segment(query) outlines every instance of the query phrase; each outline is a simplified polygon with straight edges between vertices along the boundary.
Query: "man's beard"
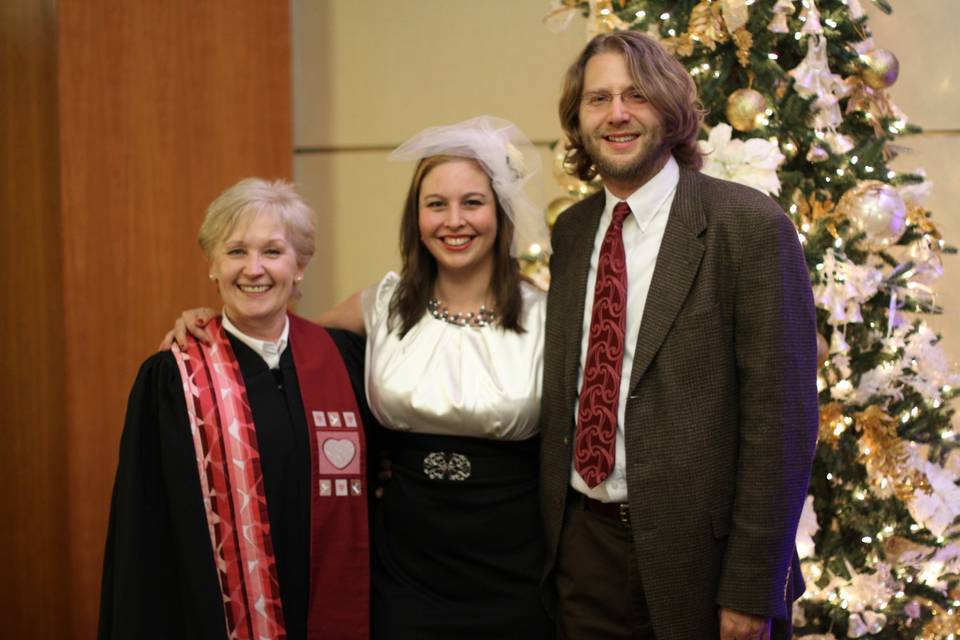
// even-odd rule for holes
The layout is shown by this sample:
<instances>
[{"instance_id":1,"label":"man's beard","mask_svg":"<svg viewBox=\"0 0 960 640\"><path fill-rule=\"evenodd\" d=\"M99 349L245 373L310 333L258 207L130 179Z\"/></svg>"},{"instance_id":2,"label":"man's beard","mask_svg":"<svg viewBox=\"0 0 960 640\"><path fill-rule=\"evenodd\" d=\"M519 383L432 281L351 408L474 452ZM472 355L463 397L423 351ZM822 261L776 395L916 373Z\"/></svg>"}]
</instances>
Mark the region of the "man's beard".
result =
<instances>
[{"instance_id":1,"label":"man's beard","mask_svg":"<svg viewBox=\"0 0 960 640\"><path fill-rule=\"evenodd\" d=\"M602 142L598 142L592 137L583 137L584 146L587 156L591 159L598 174L603 178L623 182L632 182L651 177L653 172L662 161L668 149L659 130L648 130L644 132L644 137L650 137L653 146L643 149L641 154L625 162L617 162L609 156L604 156L600 150Z\"/></svg>"}]
</instances>

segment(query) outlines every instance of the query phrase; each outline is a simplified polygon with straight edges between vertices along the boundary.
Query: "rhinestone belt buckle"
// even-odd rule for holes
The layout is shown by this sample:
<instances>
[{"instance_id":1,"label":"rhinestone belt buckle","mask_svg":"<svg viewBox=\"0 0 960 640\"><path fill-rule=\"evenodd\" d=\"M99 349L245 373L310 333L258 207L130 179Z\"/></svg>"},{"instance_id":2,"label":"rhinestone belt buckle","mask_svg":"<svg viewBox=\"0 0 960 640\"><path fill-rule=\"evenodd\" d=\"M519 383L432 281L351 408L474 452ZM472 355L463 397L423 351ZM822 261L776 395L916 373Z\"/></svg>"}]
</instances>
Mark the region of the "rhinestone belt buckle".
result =
<instances>
[{"instance_id":1,"label":"rhinestone belt buckle","mask_svg":"<svg viewBox=\"0 0 960 640\"><path fill-rule=\"evenodd\" d=\"M430 480L440 480L463 481L471 476L471 463L465 455L459 453L433 452L424 457L423 464L423 472Z\"/></svg>"}]
</instances>

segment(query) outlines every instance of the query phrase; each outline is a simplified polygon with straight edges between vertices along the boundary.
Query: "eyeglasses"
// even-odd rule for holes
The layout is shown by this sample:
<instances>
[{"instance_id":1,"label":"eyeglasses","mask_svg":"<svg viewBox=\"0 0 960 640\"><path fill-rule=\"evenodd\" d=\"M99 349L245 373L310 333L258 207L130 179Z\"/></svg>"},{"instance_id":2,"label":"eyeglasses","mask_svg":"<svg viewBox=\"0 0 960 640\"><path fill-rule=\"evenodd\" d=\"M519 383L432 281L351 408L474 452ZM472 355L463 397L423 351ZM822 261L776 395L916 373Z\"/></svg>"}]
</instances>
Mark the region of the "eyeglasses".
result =
<instances>
[{"instance_id":1,"label":"eyeglasses","mask_svg":"<svg viewBox=\"0 0 960 640\"><path fill-rule=\"evenodd\" d=\"M588 108L600 110L608 108L613 104L613 100L615 96L620 96L623 105L628 108L633 108L641 106L647 102L646 98L637 88L631 88L619 93L613 93L602 91L587 92L582 97L581 103Z\"/></svg>"}]
</instances>

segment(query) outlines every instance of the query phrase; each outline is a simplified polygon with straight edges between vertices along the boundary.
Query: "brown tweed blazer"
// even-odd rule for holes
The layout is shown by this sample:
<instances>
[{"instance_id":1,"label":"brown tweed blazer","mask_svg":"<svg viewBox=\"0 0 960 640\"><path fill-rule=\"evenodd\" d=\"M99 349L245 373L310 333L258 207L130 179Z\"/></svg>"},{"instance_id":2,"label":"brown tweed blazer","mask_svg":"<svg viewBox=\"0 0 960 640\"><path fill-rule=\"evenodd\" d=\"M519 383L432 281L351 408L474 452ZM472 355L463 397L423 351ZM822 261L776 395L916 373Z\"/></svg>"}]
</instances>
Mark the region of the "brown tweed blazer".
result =
<instances>
[{"instance_id":1,"label":"brown tweed blazer","mask_svg":"<svg viewBox=\"0 0 960 640\"><path fill-rule=\"evenodd\" d=\"M627 476L634 548L658 640L718 638L718 605L777 619L774 638L789 638L789 603L803 591L793 541L807 488L818 424L815 313L808 272L794 226L774 201L752 189L682 169L644 310L632 369L625 424ZM542 410L542 505L548 554L545 590L548 606L555 600L551 576L562 525L570 474L575 425L574 410L589 260L605 197L602 191L562 213L554 228L545 341Z\"/></svg>"}]
</instances>

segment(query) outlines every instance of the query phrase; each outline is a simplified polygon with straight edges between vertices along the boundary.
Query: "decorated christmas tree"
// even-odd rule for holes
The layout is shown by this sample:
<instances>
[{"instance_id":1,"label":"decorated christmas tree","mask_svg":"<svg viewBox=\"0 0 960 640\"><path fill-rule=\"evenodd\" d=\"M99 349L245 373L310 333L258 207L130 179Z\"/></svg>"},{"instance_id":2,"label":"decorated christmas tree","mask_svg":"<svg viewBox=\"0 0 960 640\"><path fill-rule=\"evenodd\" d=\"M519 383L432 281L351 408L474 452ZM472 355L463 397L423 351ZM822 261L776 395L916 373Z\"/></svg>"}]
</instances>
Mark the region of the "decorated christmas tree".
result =
<instances>
[{"instance_id":1,"label":"decorated christmas tree","mask_svg":"<svg viewBox=\"0 0 960 640\"><path fill-rule=\"evenodd\" d=\"M588 34L632 28L654 36L686 65L698 85L707 114L703 135L706 173L753 186L777 199L796 225L805 252L818 311L820 433L810 490L797 538L808 590L793 610L797 638L887 638L960 639L960 456L952 429L949 403L960 381L924 317L937 312L932 288L942 272L941 255L951 251L922 202L931 189L922 172L896 173L888 166L910 135L919 131L890 99L887 89L897 81L898 63L894 54L872 39L861 0L554 0L545 21L551 29L564 29L577 14L586 17ZM548 219L598 186L580 183L564 172L562 144L558 146L555 173L569 194L551 203ZM884 0L873 0L883 12L892 10Z\"/></svg>"}]
</instances>

